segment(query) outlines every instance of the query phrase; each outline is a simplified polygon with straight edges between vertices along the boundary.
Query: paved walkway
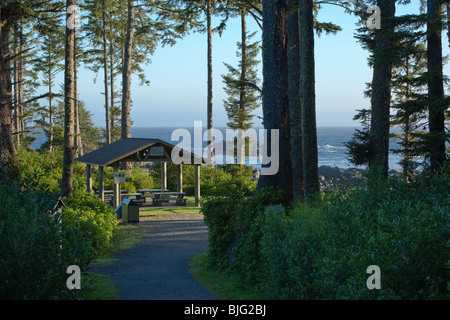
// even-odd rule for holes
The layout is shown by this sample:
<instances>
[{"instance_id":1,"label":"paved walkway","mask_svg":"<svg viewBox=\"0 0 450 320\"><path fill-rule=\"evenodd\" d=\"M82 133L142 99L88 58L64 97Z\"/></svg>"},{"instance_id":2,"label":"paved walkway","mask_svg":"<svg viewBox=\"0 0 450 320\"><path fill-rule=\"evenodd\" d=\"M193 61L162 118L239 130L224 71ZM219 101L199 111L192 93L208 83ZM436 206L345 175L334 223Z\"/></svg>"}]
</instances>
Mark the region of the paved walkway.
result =
<instances>
[{"instance_id":1,"label":"paved walkway","mask_svg":"<svg viewBox=\"0 0 450 320\"><path fill-rule=\"evenodd\" d=\"M195 255L206 252L208 239L206 226L201 215L187 214L176 214L165 216L159 220L140 221L140 224L148 235L131 249L117 255L117 260L109 265L94 265L90 268L92 272L111 276L120 292L120 300L211 300L218 299L200 285L190 273L188 264L191 258Z\"/></svg>"}]
</instances>

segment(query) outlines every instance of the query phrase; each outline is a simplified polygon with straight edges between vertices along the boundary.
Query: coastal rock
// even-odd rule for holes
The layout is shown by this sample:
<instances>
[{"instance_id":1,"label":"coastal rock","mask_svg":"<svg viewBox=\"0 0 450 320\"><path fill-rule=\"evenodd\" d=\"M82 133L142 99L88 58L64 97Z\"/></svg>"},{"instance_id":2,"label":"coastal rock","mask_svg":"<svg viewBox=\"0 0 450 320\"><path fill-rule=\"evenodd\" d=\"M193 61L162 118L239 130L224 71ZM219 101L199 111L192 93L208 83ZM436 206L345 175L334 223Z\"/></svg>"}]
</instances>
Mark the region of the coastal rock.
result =
<instances>
[{"instance_id":1,"label":"coastal rock","mask_svg":"<svg viewBox=\"0 0 450 320\"><path fill-rule=\"evenodd\" d=\"M319 181L320 179L322 189L329 187L345 185L362 185L366 183L364 176L367 170L363 169L354 168L344 169L336 167L326 166L320 166L319 169Z\"/></svg>"}]
</instances>

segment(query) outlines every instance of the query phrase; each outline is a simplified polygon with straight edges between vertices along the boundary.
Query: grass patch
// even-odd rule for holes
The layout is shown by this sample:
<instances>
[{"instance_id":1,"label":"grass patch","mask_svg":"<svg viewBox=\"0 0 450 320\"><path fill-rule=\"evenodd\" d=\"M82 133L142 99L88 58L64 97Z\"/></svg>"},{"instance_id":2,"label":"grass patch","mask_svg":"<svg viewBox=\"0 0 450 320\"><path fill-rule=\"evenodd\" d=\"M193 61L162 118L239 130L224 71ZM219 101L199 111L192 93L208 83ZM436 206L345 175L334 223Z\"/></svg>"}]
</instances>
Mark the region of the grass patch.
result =
<instances>
[{"instance_id":1,"label":"grass patch","mask_svg":"<svg viewBox=\"0 0 450 320\"><path fill-rule=\"evenodd\" d=\"M170 214L200 214L200 208L196 207L168 207L166 208L141 208L140 211L140 215L141 217L158 219L162 216Z\"/></svg>"},{"instance_id":2,"label":"grass patch","mask_svg":"<svg viewBox=\"0 0 450 320\"><path fill-rule=\"evenodd\" d=\"M210 267L206 254L201 254L193 257L190 262L190 265L192 273L199 283L213 294L225 300L264 300L265 298L264 294L257 289L244 285L239 276L228 271L220 272Z\"/></svg>"},{"instance_id":3,"label":"grass patch","mask_svg":"<svg viewBox=\"0 0 450 320\"><path fill-rule=\"evenodd\" d=\"M137 224L130 224L120 223L114 231L110 244L110 245L103 255L97 258L92 264L109 264L115 261L116 259L115 255L120 252L131 248L135 244L139 242L145 235L143 229ZM90 289L86 300L119 300L119 290L116 288L114 283L109 276L87 272L82 278L88 283Z\"/></svg>"},{"instance_id":4,"label":"grass patch","mask_svg":"<svg viewBox=\"0 0 450 320\"><path fill-rule=\"evenodd\" d=\"M109 248L105 251L103 255L97 258L94 262L96 264L108 264L116 260L115 255L120 252L129 249L143 238L145 234L142 228L139 224L127 224L121 222L114 231Z\"/></svg>"},{"instance_id":5,"label":"grass patch","mask_svg":"<svg viewBox=\"0 0 450 320\"><path fill-rule=\"evenodd\" d=\"M115 286L114 282L110 278L109 276L92 273L86 273L83 277L83 281L88 282L90 290L86 298L88 300L119 300L119 290Z\"/></svg>"}]
</instances>

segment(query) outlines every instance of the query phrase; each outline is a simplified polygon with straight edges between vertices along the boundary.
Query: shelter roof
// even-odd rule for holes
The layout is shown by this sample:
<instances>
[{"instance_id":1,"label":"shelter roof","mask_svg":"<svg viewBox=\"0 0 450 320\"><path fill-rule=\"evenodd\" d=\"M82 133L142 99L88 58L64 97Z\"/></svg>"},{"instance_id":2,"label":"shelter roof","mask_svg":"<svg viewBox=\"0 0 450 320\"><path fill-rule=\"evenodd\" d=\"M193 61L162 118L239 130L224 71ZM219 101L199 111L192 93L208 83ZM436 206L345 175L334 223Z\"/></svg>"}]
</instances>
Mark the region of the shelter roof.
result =
<instances>
[{"instance_id":1,"label":"shelter roof","mask_svg":"<svg viewBox=\"0 0 450 320\"><path fill-rule=\"evenodd\" d=\"M86 164L98 166L113 166L121 162L139 162L162 161L173 162L171 157L173 149L178 147L175 146L159 139L128 138L126 139L122 139L100 148L76 159L76 162ZM191 160L190 164L205 164L206 162L202 157L185 150L179 149L177 155L182 151L184 157L189 156Z\"/></svg>"}]
</instances>

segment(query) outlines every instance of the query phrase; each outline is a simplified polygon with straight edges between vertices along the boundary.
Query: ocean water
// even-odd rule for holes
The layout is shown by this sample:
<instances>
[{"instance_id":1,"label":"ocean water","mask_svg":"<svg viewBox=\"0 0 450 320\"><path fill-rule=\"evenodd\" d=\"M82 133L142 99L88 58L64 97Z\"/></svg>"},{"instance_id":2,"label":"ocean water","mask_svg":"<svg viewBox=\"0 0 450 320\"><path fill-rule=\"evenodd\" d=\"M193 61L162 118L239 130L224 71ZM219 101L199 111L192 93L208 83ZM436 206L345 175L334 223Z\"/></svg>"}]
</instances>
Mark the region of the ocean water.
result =
<instances>
[{"instance_id":1,"label":"ocean water","mask_svg":"<svg viewBox=\"0 0 450 320\"><path fill-rule=\"evenodd\" d=\"M344 168L356 167L348 162L347 149L344 144L350 140L357 127L318 127L318 154L319 166L328 166ZM132 138L153 138L160 139L169 143L176 145L182 141L180 140L171 141L172 134L176 128L170 128L166 127L160 128L149 128L137 127L132 129ZM399 164L400 156L390 153L390 169L399 170L400 168ZM256 167L260 167L260 159L247 159L247 163ZM191 145L194 146L194 130L192 126L191 128L185 128L191 133ZM221 131L223 136L226 137L226 127L216 128ZM198 150L192 149L193 152L200 155L202 154L202 150ZM391 141L391 148L395 147L395 142ZM208 144L203 141L203 149ZM256 128L257 131L261 128ZM360 168L365 168L361 166Z\"/></svg>"},{"instance_id":2,"label":"ocean water","mask_svg":"<svg viewBox=\"0 0 450 320\"><path fill-rule=\"evenodd\" d=\"M343 143L350 141L357 127L318 127L318 154L319 166L328 166L337 167L345 169L356 166L349 163L348 159L347 150ZM172 133L179 128L165 127L134 127L131 132L133 138L150 138L159 139L175 145L179 144L181 139L172 141ZM391 153L389 163L390 169L400 170L398 163L401 159L398 155ZM38 135L36 141L32 144L35 149L39 148L45 141L44 135ZM260 168L260 159L247 159L247 163ZM186 128L190 132L192 140L191 144L194 146L194 127ZM227 128L222 127L218 128L225 138ZM194 149L191 151L201 156L203 150L197 150ZM391 141L391 148L395 148L396 144L395 141ZM203 149L208 144L203 141ZM365 168L361 166L360 168Z\"/></svg>"}]
</instances>

